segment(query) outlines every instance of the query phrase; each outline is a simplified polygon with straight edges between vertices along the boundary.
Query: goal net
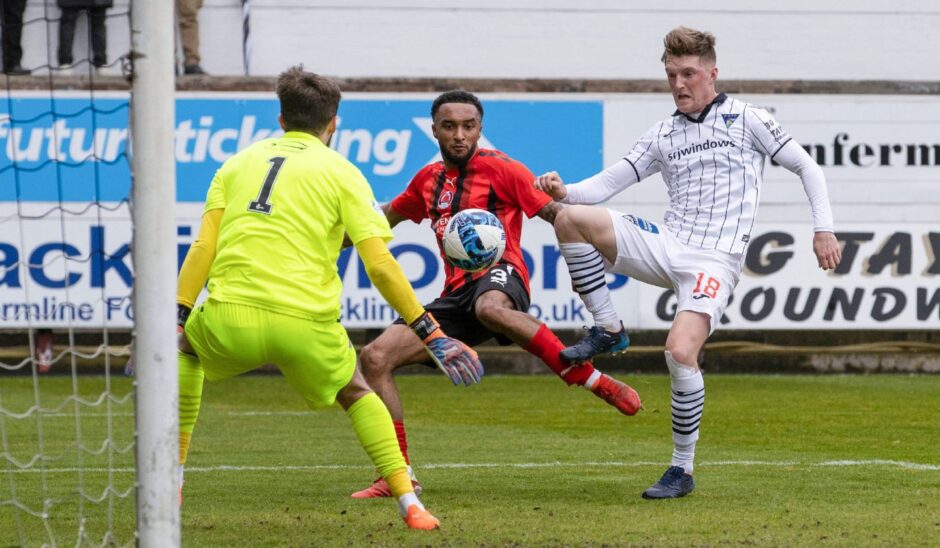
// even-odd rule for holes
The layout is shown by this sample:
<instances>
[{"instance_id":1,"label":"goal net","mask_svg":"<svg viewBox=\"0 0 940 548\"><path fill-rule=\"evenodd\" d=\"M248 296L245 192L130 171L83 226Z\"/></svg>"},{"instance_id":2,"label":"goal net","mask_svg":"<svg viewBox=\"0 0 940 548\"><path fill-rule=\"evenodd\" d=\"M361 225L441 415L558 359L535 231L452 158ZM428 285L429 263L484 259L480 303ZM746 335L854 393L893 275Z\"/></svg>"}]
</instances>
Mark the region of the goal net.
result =
<instances>
[{"instance_id":1,"label":"goal net","mask_svg":"<svg viewBox=\"0 0 940 548\"><path fill-rule=\"evenodd\" d=\"M21 22L5 17L2 32L15 33L20 24L24 49L20 71L4 66L5 95L0 102L0 444L0 545L42 546L75 545L179 545L179 531L175 481L176 375L173 337L175 250L172 138L173 98L173 3L118 0L107 12L62 13L53 2L27 3ZM137 380L123 372L133 354ZM72 29L73 55L61 46Z\"/></svg>"}]
</instances>

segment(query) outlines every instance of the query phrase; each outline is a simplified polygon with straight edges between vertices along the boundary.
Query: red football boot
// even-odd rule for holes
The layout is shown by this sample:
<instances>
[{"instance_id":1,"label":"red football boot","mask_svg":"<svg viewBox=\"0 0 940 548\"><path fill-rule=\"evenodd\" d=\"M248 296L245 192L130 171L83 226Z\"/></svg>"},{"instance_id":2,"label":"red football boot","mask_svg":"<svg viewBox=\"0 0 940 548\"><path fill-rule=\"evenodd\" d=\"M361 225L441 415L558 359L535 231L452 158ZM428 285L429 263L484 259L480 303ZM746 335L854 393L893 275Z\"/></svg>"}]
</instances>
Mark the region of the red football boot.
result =
<instances>
[{"instance_id":1,"label":"red football boot","mask_svg":"<svg viewBox=\"0 0 940 548\"><path fill-rule=\"evenodd\" d=\"M590 389L594 394L616 408L622 413L629 416L635 415L642 406L640 398L638 394L633 388L626 384L613 378L606 374L602 374Z\"/></svg>"}]
</instances>

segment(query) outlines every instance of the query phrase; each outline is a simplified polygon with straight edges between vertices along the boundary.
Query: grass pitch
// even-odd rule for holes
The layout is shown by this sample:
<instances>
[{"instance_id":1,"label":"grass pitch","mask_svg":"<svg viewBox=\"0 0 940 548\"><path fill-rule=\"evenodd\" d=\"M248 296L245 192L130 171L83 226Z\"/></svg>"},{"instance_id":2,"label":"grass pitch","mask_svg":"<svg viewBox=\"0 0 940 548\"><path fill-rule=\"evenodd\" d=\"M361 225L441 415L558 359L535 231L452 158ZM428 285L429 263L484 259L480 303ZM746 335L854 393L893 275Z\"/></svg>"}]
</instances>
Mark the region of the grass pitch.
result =
<instances>
[{"instance_id":1,"label":"grass pitch","mask_svg":"<svg viewBox=\"0 0 940 548\"><path fill-rule=\"evenodd\" d=\"M940 546L940 376L706 376L707 397L697 457L695 494L675 501L644 501L639 494L664 471L671 453L668 376L621 376L639 390L646 408L636 417L625 417L583 389L567 388L555 377L487 377L479 387L455 388L442 375L399 377L413 461L425 489L422 501L443 521L440 532L410 532L402 524L390 500L353 500L349 493L370 483L374 473L340 408L309 412L280 377L254 376L208 384L190 455L182 517L184 546L487 545L687 545L750 544L774 546ZM131 389L127 379L114 379L111 427L114 446L103 445L109 422L102 407L63 400L72 390L71 378L40 378L38 388L45 410L66 404L41 420L45 472L10 472L5 458L0 461L0 545L76 544L79 512L83 515L87 543L102 544L109 519L118 544L133 542L133 510L132 475L133 455L108 450L125 448L132 440L132 401L120 399ZM30 459L39 443L35 413L24 419L2 418L7 453L21 463ZM24 414L34 399L31 378L0 378L0 408ZM90 399L101 387L103 379L81 377L78 389ZM52 499L48 521L30 514ZM81 407L82 420L75 421L74 407ZM85 450L74 450L79 433ZM85 472L76 471L80 454Z\"/></svg>"}]
</instances>

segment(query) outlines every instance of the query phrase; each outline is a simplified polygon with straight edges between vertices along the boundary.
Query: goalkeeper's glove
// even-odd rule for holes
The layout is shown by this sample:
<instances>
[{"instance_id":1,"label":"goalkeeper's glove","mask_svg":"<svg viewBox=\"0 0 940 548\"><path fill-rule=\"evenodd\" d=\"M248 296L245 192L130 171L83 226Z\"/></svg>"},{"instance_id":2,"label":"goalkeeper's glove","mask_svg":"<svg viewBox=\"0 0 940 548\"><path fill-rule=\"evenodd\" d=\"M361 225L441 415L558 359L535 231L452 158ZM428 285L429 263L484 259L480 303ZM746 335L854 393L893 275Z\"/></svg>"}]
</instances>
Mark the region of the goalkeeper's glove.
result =
<instances>
[{"instance_id":1,"label":"goalkeeper's glove","mask_svg":"<svg viewBox=\"0 0 940 548\"><path fill-rule=\"evenodd\" d=\"M178 333L182 333L185 329L185 325L191 313L192 309L182 304L178 303L177 308L178 306L177 331Z\"/></svg>"},{"instance_id":2,"label":"goalkeeper's glove","mask_svg":"<svg viewBox=\"0 0 940 548\"><path fill-rule=\"evenodd\" d=\"M443 370L455 385L462 383L468 386L479 382L484 373L483 367L476 352L471 348L459 340L449 337L443 332L435 318L429 312L425 313L409 326L422 341L430 357L439 368Z\"/></svg>"}]
</instances>

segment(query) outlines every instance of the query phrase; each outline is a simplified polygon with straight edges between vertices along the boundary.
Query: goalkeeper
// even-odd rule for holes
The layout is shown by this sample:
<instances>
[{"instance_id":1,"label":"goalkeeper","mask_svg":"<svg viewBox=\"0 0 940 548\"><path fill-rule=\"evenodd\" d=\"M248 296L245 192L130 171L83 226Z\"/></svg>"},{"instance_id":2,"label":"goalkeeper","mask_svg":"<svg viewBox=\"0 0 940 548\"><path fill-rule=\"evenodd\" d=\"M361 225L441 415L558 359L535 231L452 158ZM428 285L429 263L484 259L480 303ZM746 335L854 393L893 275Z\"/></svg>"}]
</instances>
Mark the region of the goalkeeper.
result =
<instances>
[{"instance_id":1,"label":"goalkeeper","mask_svg":"<svg viewBox=\"0 0 940 548\"><path fill-rule=\"evenodd\" d=\"M285 135L255 143L226 161L216 174L209 189L201 229L181 268L178 299L182 332L178 357L180 394L180 480L200 406L204 379L216 380L244 373L266 363L274 363L313 409L339 402L348 414L359 441L391 487L406 525L415 529L436 529L440 522L423 507L412 486L388 410L357 369L355 352L342 325L338 323L342 285L336 265L345 230L357 249L375 286L424 342L432 359L454 379L471 385L484 373L474 350L443 334L434 318L424 310L385 243L393 237L385 216L376 208L371 189L358 168L327 146L336 128L341 91L334 82L296 66L279 75L276 88L281 110L279 121ZM208 277L207 302L193 311L194 302Z\"/></svg>"}]
</instances>

